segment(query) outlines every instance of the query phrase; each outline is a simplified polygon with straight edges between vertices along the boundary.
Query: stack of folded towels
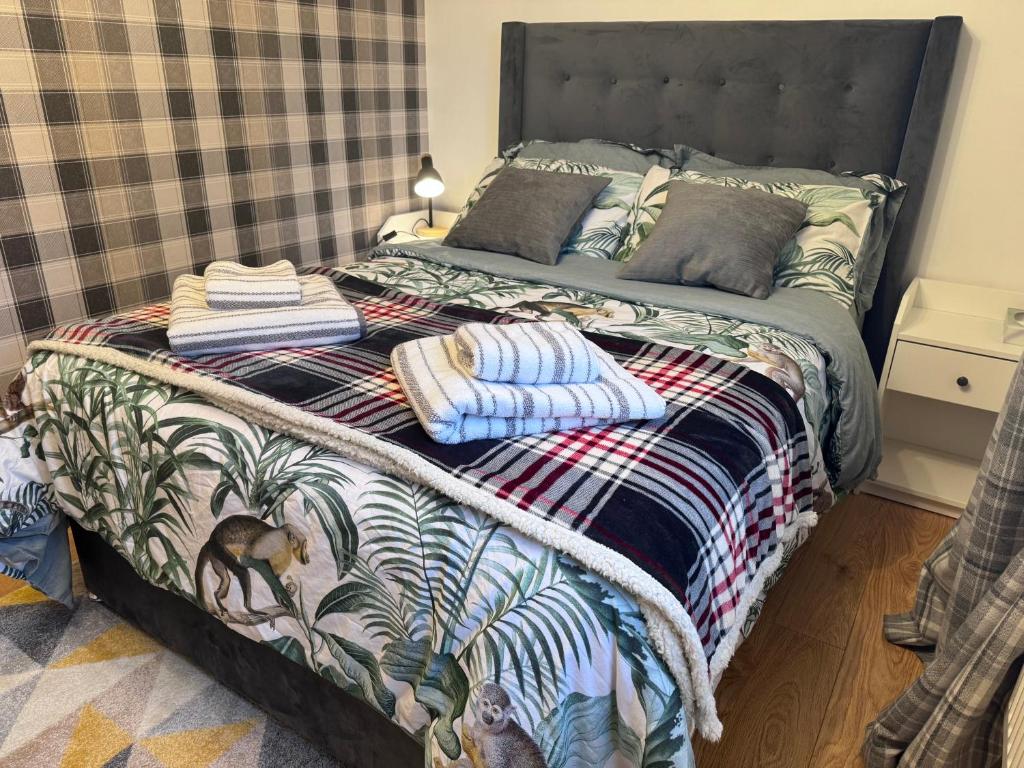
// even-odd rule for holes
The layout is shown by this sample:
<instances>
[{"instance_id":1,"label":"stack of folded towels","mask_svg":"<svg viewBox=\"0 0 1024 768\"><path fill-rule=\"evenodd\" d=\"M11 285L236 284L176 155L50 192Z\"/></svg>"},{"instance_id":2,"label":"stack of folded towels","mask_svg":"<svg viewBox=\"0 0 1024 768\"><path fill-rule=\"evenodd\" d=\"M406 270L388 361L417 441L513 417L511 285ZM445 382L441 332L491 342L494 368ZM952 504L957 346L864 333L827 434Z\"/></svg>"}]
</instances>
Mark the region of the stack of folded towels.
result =
<instances>
[{"instance_id":1,"label":"stack of folded towels","mask_svg":"<svg viewBox=\"0 0 1024 768\"><path fill-rule=\"evenodd\" d=\"M535 322L500 325L477 323L463 325L452 335L426 338L400 344L392 350L391 360L398 380L422 426L433 440L446 444L559 431L640 419L655 419L664 416L665 402L655 391L619 366L611 357L570 326L559 322Z\"/></svg>"},{"instance_id":2,"label":"stack of folded towels","mask_svg":"<svg viewBox=\"0 0 1024 768\"><path fill-rule=\"evenodd\" d=\"M204 277L185 275L178 277L174 283L167 334L171 349L179 354L188 356L323 345L351 342L361 337L365 331L365 321L358 309L341 297L332 281L324 275L297 276L293 265L284 259L266 267L254 268L231 262L214 262L207 267Z\"/></svg>"}]
</instances>

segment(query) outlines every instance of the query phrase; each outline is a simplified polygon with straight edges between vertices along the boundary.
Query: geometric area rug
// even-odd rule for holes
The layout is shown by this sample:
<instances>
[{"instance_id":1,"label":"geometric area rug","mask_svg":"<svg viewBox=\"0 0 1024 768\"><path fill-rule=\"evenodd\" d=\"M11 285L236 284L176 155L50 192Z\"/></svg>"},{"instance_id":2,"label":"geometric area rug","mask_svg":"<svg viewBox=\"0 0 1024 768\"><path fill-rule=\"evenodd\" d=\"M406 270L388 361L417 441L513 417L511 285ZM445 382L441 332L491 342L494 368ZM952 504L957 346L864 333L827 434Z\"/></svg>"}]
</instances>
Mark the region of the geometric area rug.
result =
<instances>
[{"instance_id":1,"label":"geometric area rug","mask_svg":"<svg viewBox=\"0 0 1024 768\"><path fill-rule=\"evenodd\" d=\"M338 765L331 758L178 655L170 651L98 603L82 598L72 611L25 586L0 598L0 766L11 768L272 768L279 766L314 768Z\"/></svg>"}]
</instances>

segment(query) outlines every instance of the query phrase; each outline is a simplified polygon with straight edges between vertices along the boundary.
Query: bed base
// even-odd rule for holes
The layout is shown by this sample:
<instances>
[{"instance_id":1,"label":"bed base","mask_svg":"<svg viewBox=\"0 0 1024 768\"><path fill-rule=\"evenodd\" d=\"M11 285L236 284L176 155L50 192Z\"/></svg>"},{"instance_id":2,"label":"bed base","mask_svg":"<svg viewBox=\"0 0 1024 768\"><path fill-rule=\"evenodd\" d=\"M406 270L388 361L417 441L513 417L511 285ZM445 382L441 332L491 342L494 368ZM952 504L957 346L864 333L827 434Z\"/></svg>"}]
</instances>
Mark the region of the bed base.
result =
<instances>
[{"instance_id":1,"label":"bed base","mask_svg":"<svg viewBox=\"0 0 1024 768\"><path fill-rule=\"evenodd\" d=\"M186 657L230 689L244 697L278 721L327 752L347 768L394 768L423 765L423 747L397 726L362 701L351 696L320 676L265 646L235 632L182 597L153 586L143 580L121 556L98 535L70 521L86 587L108 607L174 651Z\"/></svg>"}]
</instances>

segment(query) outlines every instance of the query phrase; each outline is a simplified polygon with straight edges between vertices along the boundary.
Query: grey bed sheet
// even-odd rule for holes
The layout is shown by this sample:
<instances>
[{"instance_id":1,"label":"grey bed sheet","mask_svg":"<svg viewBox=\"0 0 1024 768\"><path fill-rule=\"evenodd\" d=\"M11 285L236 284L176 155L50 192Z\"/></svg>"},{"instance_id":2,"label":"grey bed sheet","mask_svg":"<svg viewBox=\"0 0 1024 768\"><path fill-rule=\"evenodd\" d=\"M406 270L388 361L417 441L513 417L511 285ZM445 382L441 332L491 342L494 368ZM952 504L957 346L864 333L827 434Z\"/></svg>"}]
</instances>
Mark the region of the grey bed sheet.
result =
<instances>
[{"instance_id":1,"label":"grey bed sheet","mask_svg":"<svg viewBox=\"0 0 1024 768\"><path fill-rule=\"evenodd\" d=\"M760 300L707 288L630 281L616 278L620 263L579 254L567 254L555 265L542 265L504 254L448 247L434 241L380 246L373 253L383 255L404 255L448 265L526 281L591 291L619 300L698 311L771 326L811 339L826 357L829 389L836 415L833 430L823 445L836 489L848 491L874 475L881 457L881 431L876 380L858 328L848 310L823 294L806 289L776 288L768 299Z\"/></svg>"}]
</instances>

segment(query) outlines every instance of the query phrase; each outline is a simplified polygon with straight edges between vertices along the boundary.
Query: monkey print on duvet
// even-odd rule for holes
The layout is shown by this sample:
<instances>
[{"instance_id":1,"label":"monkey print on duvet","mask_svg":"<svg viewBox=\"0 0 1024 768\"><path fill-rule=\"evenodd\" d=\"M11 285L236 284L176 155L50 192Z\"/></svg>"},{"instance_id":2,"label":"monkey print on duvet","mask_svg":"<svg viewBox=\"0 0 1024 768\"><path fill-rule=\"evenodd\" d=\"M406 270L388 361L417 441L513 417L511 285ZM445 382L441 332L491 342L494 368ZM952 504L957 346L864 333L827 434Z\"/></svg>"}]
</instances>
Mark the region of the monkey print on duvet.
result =
<instances>
[{"instance_id":1,"label":"monkey print on duvet","mask_svg":"<svg viewBox=\"0 0 1024 768\"><path fill-rule=\"evenodd\" d=\"M58 500L67 512L106 539L149 581L191 599L244 635L266 644L366 701L424 743L430 767L495 768L502 766L689 766L693 761L681 692L652 646L636 602L571 559L421 486L393 478L336 454L244 422L194 395L116 367L63 355L36 354L31 400L45 404L35 418ZM542 286L395 256L346 267L346 272L433 299L569 322L586 329L689 347L748 365L772 377L792 394L814 436L826 433L831 418L824 360L811 342L775 329L720 317L617 301L586 292ZM831 502L818 441L810 439L822 508ZM746 632L761 608L756 603L748 616ZM799 535L787 542L787 556L803 538Z\"/></svg>"},{"instance_id":2,"label":"monkey print on duvet","mask_svg":"<svg viewBox=\"0 0 1024 768\"><path fill-rule=\"evenodd\" d=\"M46 375L33 378L36 425L57 498L67 513L104 537L148 581L192 600L239 632L269 646L361 698L423 742L430 767L499 768L693 765L687 724L678 687L648 641L644 622L632 600L573 561L488 518L421 486L389 477L351 460L231 416L194 395L110 365L44 352L32 360Z\"/></svg>"}]
</instances>

